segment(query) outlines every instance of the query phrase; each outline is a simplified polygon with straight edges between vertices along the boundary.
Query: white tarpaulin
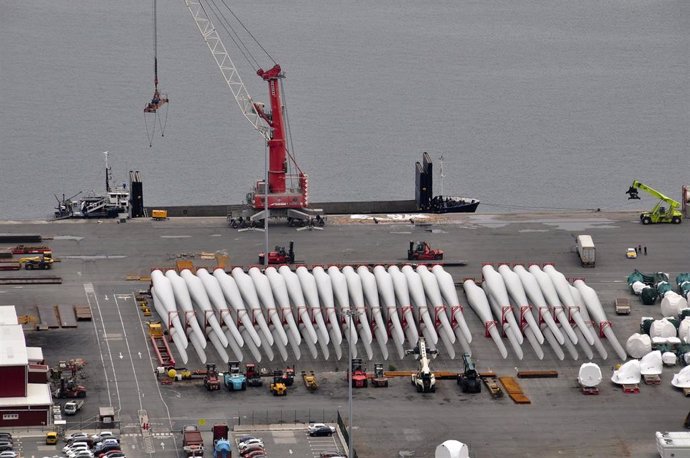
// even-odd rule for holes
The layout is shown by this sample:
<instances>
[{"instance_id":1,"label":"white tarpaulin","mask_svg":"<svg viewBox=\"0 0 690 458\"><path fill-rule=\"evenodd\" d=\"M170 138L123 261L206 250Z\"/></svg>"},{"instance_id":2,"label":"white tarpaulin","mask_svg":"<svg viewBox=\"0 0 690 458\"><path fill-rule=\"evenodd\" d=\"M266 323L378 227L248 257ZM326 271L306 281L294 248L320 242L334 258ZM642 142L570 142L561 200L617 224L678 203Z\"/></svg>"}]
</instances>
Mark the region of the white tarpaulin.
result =
<instances>
[{"instance_id":1,"label":"white tarpaulin","mask_svg":"<svg viewBox=\"0 0 690 458\"><path fill-rule=\"evenodd\" d=\"M690 366L685 366L679 373L675 374L671 383L673 387L682 388L690 388Z\"/></svg>"},{"instance_id":2,"label":"white tarpaulin","mask_svg":"<svg viewBox=\"0 0 690 458\"><path fill-rule=\"evenodd\" d=\"M646 375L658 375L662 373L663 364L662 361L662 356L661 351L657 350L651 352L647 354L640 360L640 364L641 374Z\"/></svg>"},{"instance_id":3,"label":"white tarpaulin","mask_svg":"<svg viewBox=\"0 0 690 458\"><path fill-rule=\"evenodd\" d=\"M626 350L629 355L633 358L641 358L645 355L651 351L652 341L648 335L644 334L635 333L629 337L626 343Z\"/></svg>"},{"instance_id":4,"label":"white tarpaulin","mask_svg":"<svg viewBox=\"0 0 690 458\"><path fill-rule=\"evenodd\" d=\"M594 363L585 363L580 366L578 377L578 381L582 386L587 387L595 387L599 385L602 379L602 374L600 369L598 365Z\"/></svg>"},{"instance_id":5,"label":"white tarpaulin","mask_svg":"<svg viewBox=\"0 0 690 458\"><path fill-rule=\"evenodd\" d=\"M637 384L641 381L640 360L633 359L622 365L618 370L614 371L611 381L616 384L623 385L629 385Z\"/></svg>"}]
</instances>

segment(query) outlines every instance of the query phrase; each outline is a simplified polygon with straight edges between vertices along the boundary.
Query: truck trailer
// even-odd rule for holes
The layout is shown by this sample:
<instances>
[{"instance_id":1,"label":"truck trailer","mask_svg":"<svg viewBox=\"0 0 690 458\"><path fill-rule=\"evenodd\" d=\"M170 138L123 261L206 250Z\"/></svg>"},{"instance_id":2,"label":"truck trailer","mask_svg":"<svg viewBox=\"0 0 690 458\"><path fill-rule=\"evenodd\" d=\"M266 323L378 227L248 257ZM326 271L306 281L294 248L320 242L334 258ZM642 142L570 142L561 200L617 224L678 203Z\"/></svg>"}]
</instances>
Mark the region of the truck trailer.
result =
<instances>
[{"instance_id":1,"label":"truck trailer","mask_svg":"<svg viewBox=\"0 0 690 458\"><path fill-rule=\"evenodd\" d=\"M583 267L594 267L596 258L596 250L591 235L577 235L577 252Z\"/></svg>"}]
</instances>

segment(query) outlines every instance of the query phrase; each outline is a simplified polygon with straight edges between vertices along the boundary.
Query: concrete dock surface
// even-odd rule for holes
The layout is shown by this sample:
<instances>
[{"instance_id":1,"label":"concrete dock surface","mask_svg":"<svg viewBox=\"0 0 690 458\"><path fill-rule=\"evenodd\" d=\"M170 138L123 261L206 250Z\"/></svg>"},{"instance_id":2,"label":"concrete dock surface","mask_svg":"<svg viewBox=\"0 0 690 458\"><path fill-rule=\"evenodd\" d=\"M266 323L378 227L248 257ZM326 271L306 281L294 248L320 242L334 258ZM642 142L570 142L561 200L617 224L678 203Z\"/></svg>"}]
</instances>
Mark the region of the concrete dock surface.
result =
<instances>
[{"instance_id":1,"label":"concrete dock surface","mask_svg":"<svg viewBox=\"0 0 690 458\"><path fill-rule=\"evenodd\" d=\"M265 244L264 232L232 230L224 218L173 218L166 221L130 220L123 224L113 220L36 221L0 222L0 233L41 234L59 261L49 273L63 278L62 285L0 285L0 303L17 305L18 313L40 304L82 304L91 306L93 322L79 322L78 328L26 332L28 346L42 346L47 363L78 357L87 359L87 404L81 414L66 418L71 429L88 428L99 406L112 405L120 412L123 443L129 456L181 456L181 428L187 424L205 424L207 429L215 422L242 425L335 420L337 410L347 420L346 359L313 360L305 349L299 361L264 360L259 366L277 369L296 363L296 370L316 370L321 389L310 394L298 378L286 397L274 398L266 386L237 393L208 392L195 381L161 385L154 375L155 363L142 316L134 301L135 292L148 288L147 282L127 281L128 276L148 275L152 268L173 268L178 259L190 259L199 267L213 267L216 262L199 258L200 253L226 252L231 266L254 265ZM481 394L463 394L454 380L438 380L436 393L418 394L407 378L391 379L390 388L354 390L354 443L359 457L432 456L437 445L451 438L469 444L472 457L656 457L654 431L682 430L690 401L669 384L681 367L664 368L661 385L640 385L640 394L627 394L609 381L613 365L620 362L607 342L608 359L594 358L604 374L599 396L582 395L575 382L580 364L587 361L580 350L579 360L558 360L548 345L543 345L545 357L539 361L528 344L523 344L524 360L517 360L509 347L508 359L503 360L459 287L458 292L473 339L471 346L478 370L514 377L518 370L557 369L559 378L519 380L530 405L516 405L508 398L493 400L484 387ZM569 278L582 278L596 290L621 345L638 330L641 316L662 317L659 305L645 306L629 292L625 279L635 268L643 272L667 271L671 278L690 269L690 220L680 225L641 225L637 213L579 212L569 213L471 214L422 217L418 215L330 216L325 230L298 230L277 224L269 228L269 247L295 242L296 259L309 264L405 263L409 240L424 240L445 251L445 261L461 260L466 264L446 268L457 284L467 278L480 279L482 263L552 263ZM574 246L577 234L590 234L596 246L596 268L581 268ZM462 348L456 343L457 360L446 357L439 342L439 357L432 362L433 371L460 371ZM386 369L411 370L417 367L413 358L399 360L394 349L388 362L379 359L374 344L375 357L366 363L370 372L375 362L383 362ZM291 437L276 436L283 449L271 452L270 456L299 456L289 445L302 440L302 431ZM628 316L615 316L612 301L617 297L631 297L632 313ZM138 424L138 411L147 410L151 423L151 435L144 439ZM631 261L625 257L627 247L646 246L648 252ZM204 369L190 350L189 369ZM46 272L4 272L0 275L35 276ZM208 346L209 363L217 355ZM245 362L251 362L251 353L245 352Z\"/></svg>"}]
</instances>

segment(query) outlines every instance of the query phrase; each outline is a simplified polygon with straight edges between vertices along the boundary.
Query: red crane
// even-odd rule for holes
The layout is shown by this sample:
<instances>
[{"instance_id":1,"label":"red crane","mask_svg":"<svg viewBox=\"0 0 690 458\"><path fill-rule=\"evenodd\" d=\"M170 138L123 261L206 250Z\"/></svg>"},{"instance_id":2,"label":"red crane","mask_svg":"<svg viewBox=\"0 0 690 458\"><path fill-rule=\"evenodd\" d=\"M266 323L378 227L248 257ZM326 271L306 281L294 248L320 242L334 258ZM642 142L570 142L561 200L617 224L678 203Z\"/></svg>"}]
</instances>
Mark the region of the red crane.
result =
<instances>
[{"instance_id":1,"label":"red crane","mask_svg":"<svg viewBox=\"0 0 690 458\"><path fill-rule=\"evenodd\" d=\"M258 42L232 11L228 8L229 12L256 44L273 61L274 66L268 70L262 69L249 50L249 46L243 42L236 29L218 4L205 4L200 0L184 0L201 34L244 116L265 139L268 151L267 169L267 179L257 180L251 192L247 194L247 208L236 214L229 215L228 220L233 227L253 226L266 217L286 217L289 223L299 223L320 226L325 223L320 210L308 208L308 177L298 166L288 147L287 127L284 119L285 105L282 96L282 80L285 76L280 67ZM270 112L266 111L264 104L255 102L249 94L232 59L228 53L218 32L211 19L212 14L238 47L241 53L254 68L258 68L257 75L268 83L268 91L270 104Z\"/></svg>"}]
</instances>

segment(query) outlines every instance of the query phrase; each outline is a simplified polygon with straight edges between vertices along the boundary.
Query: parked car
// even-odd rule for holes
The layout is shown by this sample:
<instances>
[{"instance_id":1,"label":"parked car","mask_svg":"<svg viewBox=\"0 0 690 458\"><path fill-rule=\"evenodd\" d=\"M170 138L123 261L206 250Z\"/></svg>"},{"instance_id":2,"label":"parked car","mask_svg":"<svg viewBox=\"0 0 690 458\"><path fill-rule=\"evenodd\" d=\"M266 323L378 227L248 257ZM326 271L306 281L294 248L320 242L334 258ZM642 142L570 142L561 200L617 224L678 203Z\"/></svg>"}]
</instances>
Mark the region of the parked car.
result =
<instances>
[{"instance_id":1,"label":"parked car","mask_svg":"<svg viewBox=\"0 0 690 458\"><path fill-rule=\"evenodd\" d=\"M69 458L94 458L94 453L88 450L81 450Z\"/></svg>"},{"instance_id":2,"label":"parked car","mask_svg":"<svg viewBox=\"0 0 690 458\"><path fill-rule=\"evenodd\" d=\"M12 441L13 439L13 437L11 433L9 432L0 432L0 440L7 440Z\"/></svg>"},{"instance_id":3,"label":"parked car","mask_svg":"<svg viewBox=\"0 0 690 458\"><path fill-rule=\"evenodd\" d=\"M82 449L88 449L90 448L88 443L79 441L76 441L63 447L62 452L66 453L73 450Z\"/></svg>"},{"instance_id":4,"label":"parked car","mask_svg":"<svg viewBox=\"0 0 690 458\"><path fill-rule=\"evenodd\" d=\"M0 458L16 458L19 456L17 452L9 450L8 451L4 451L0 452Z\"/></svg>"},{"instance_id":5,"label":"parked car","mask_svg":"<svg viewBox=\"0 0 690 458\"><path fill-rule=\"evenodd\" d=\"M126 458L126 457L125 453L120 450L116 450L104 453L103 453L99 455L99 458L105 457L106 458Z\"/></svg>"},{"instance_id":6,"label":"parked car","mask_svg":"<svg viewBox=\"0 0 690 458\"><path fill-rule=\"evenodd\" d=\"M113 438L105 439L102 441L95 444L92 450L97 454L120 449L120 445L118 440Z\"/></svg>"},{"instance_id":7,"label":"parked car","mask_svg":"<svg viewBox=\"0 0 690 458\"><path fill-rule=\"evenodd\" d=\"M13 451L13 445L0 445L0 452L7 451Z\"/></svg>"},{"instance_id":8,"label":"parked car","mask_svg":"<svg viewBox=\"0 0 690 458\"><path fill-rule=\"evenodd\" d=\"M107 438L115 438L114 434L110 431L103 431L99 433L92 436L91 437L95 442L99 442Z\"/></svg>"},{"instance_id":9,"label":"parked car","mask_svg":"<svg viewBox=\"0 0 690 458\"><path fill-rule=\"evenodd\" d=\"M265 458L266 456L264 448L259 450L251 451L244 455L243 458Z\"/></svg>"},{"instance_id":10,"label":"parked car","mask_svg":"<svg viewBox=\"0 0 690 458\"><path fill-rule=\"evenodd\" d=\"M252 439L258 439L254 436L248 435L242 435L238 440L238 445L248 441Z\"/></svg>"},{"instance_id":11,"label":"parked car","mask_svg":"<svg viewBox=\"0 0 690 458\"><path fill-rule=\"evenodd\" d=\"M70 458L76 458L76 457L84 452L88 452L92 454L91 455L93 458L93 453L87 448L76 448L66 452L66 455Z\"/></svg>"},{"instance_id":12,"label":"parked car","mask_svg":"<svg viewBox=\"0 0 690 458\"><path fill-rule=\"evenodd\" d=\"M2 440L0 440L0 446L8 446L12 448L13 448L14 445L12 441Z\"/></svg>"},{"instance_id":13,"label":"parked car","mask_svg":"<svg viewBox=\"0 0 690 458\"><path fill-rule=\"evenodd\" d=\"M334 428L328 426L325 426L315 429L309 431L309 435L313 437L327 436L331 436L334 432Z\"/></svg>"},{"instance_id":14,"label":"parked car","mask_svg":"<svg viewBox=\"0 0 690 458\"><path fill-rule=\"evenodd\" d=\"M78 442L83 442L92 447L94 442L91 437L87 434L82 432L77 432L79 433L74 433L67 437L66 440L68 445Z\"/></svg>"},{"instance_id":15,"label":"parked car","mask_svg":"<svg viewBox=\"0 0 690 458\"><path fill-rule=\"evenodd\" d=\"M264 444L262 440L257 438L252 438L238 444L238 450L241 452L251 446L255 445L259 445L263 448Z\"/></svg>"},{"instance_id":16,"label":"parked car","mask_svg":"<svg viewBox=\"0 0 690 458\"><path fill-rule=\"evenodd\" d=\"M334 434L335 431L335 427L327 425L323 423L312 423L308 425L308 429L309 433L321 429L326 428L330 429Z\"/></svg>"},{"instance_id":17,"label":"parked car","mask_svg":"<svg viewBox=\"0 0 690 458\"><path fill-rule=\"evenodd\" d=\"M259 444L257 443L249 445L239 452L241 457L246 457L250 455L255 455L256 453L254 452L260 452L265 455L265 450L263 444Z\"/></svg>"},{"instance_id":18,"label":"parked car","mask_svg":"<svg viewBox=\"0 0 690 458\"><path fill-rule=\"evenodd\" d=\"M120 441L113 437L111 438L105 438L97 443L96 443L94 447L97 447L107 445L119 445Z\"/></svg>"},{"instance_id":19,"label":"parked car","mask_svg":"<svg viewBox=\"0 0 690 458\"><path fill-rule=\"evenodd\" d=\"M339 452L332 451L328 451L326 452L321 452L319 456L321 457L319 458L348 458L343 453Z\"/></svg>"}]
</instances>

